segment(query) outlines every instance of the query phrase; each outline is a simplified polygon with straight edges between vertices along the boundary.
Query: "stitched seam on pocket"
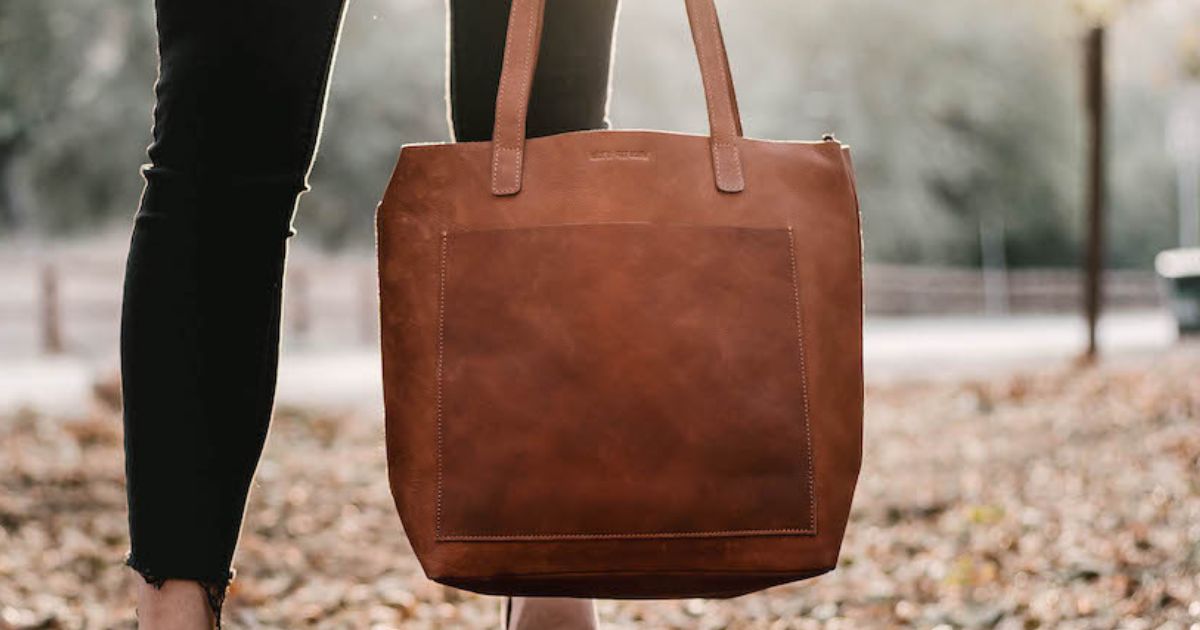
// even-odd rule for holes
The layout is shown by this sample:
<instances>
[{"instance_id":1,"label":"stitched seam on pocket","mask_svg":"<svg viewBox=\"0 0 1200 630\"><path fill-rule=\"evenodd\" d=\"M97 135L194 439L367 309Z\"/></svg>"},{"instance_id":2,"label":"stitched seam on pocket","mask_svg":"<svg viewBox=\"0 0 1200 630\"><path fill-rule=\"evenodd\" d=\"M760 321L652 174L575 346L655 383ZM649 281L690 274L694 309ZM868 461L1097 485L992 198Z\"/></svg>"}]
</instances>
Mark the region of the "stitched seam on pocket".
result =
<instances>
[{"instance_id":1,"label":"stitched seam on pocket","mask_svg":"<svg viewBox=\"0 0 1200 630\"><path fill-rule=\"evenodd\" d=\"M795 247L794 228L789 225L787 231L793 291L797 340L796 344L798 360L798 365L802 394L802 406L806 445L806 455L808 467L809 502L810 523L808 530L816 534L816 497L814 463L815 455L813 451L811 433L810 410L803 336L803 322Z\"/></svg>"},{"instance_id":2,"label":"stitched seam on pocket","mask_svg":"<svg viewBox=\"0 0 1200 630\"><path fill-rule=\"evenodd\" d=\"M447 534L439 537L438 541L457 542L490 541L580 540L629 539L680 539L726 537L743 537L806 534L816 534L812 530L801 528L785 528L783 529L757 529L714 531L680 532L610 533L561 533L539 534L505 534L489 535Z\"/></svg>"},{"instance_id":3,"label":"stitched seam on pocket","mask_svg":"<svg viewBox=\"0 0 1200 630\"><path fill-rule=\"evenodd\" d=\"M811 442L807 380L804 360L798 277L795 255L794 229L790 225L786 228L793 293L794 315L796 326L796 343L801 381L802 407L808 462L809 508L809 528L748 529L734 530L615 533L599 532L528 534L521 533L484 535L442 533L443 493L444 398L445 328L446 300L450 243L453 236L471 233L475 230L457 231L442 231L441 236L441 268L439 286L438 342L436 412L437 483L434 540L441 542L483 542L563 540L648 539L686 539L728 537L748 537L790 535L817 536L815 518L815 488ZM587 223L545 227L585 227ZM727 226L689 226L670 227L723 227ZM783 229L779 228L756 228L761 229Z\"/></svg>"},{"instance_id":4,"label":"stitched seam on pocket","mask_svg":"<svg viewBox=\"0 0 1200 630\"><path fill-rule=\"evenodd\" d=\"M443 231L441 235L438 312L438 328L436 374L436 451L437 455L436 476L435 538L440 538L442 518L443 490L443 457L444 379L445 320L446 287L449 251L449 231Z\"/></svg>"}]
</instances>

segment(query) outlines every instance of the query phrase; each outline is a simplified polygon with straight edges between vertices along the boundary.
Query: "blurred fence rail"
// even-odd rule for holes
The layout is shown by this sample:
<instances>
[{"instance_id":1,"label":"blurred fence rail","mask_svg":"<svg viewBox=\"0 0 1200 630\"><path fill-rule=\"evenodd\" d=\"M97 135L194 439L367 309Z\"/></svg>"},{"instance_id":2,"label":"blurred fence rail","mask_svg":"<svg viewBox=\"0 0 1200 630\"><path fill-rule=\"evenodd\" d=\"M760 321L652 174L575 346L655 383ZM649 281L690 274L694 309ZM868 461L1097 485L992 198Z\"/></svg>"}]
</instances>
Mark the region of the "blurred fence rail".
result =
<instances>
[{"instance_id":1,"label":"blurred fence rail","mask_svg":"<svg viewBox=\"0 0 1200 630\"><path fill-rule=\"evenodd\" d=\"M0 251L0 358L62 353L104 356L114 354L118 343L123 263L106 251L102 254L18 255ZM1080 274L1071 270L1021 270L988 276L976 269L916 267L873 264L866 267L866 312L875 315L915 315L1006 313L1061 313L1079 310L1081 297ZM285 283L284 344L294 348L342 348L374 344L377 339L377 294L374 261L366 257L328 257L308 252L292 254ZM1122 310L1160 307L1160 291L1152 271L1119 271L1107 273L1106 300L1108 307Z\"/></svg>"},{"instance_id":2,"label":"blurred fence rail","mask_svg":"<svg viewBox=\"0 0 1200 630\"><path fill-rule=\"evenodd\" d=\"M866 267L864 285L866 309L869 314L892 315L968 314L995 313L1061 313L1079 310L1082 304L1082 279L1079 271L1067 269L1025 269L1002 272L984 272L978 269L896 266L873 264ZM1115 309L1159 308L1164 302L1157 278L1152 271L1128 270L1108 270L1105 275L1105 307Z\"/></svg>"}]
</instances>

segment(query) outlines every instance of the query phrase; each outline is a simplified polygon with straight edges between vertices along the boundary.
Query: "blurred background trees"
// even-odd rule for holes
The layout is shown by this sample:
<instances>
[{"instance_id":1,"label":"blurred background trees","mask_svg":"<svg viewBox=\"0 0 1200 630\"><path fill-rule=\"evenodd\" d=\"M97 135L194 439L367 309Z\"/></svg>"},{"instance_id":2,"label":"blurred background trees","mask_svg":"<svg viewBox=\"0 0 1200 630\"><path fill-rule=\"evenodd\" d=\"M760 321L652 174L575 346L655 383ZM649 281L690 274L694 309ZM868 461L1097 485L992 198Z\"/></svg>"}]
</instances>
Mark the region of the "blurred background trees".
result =
<instances>
[{"instance_id":1,"label":"blurred background trees","mask_svg":"<svg viewBox=\"0 0 1200 630\"><path fill-rule=\"evenodd\" d=\"M1070 4L1031 0L812 0L757 0L721 5L748 136L808 139L830 130L855 148L869 259L879 262L977 266L988 247L1014 266L1071 266L1079 261L1083 129L1079 15ZM0 0L0 234L86 234L115 224L125 230L136 203L150 122L155 59L150 0ZM401 143L447 138L442 91L445 37L442 3L436 0L351 0L311 193L304 196L297 222L303 239L331 248L367 248L371 242L371 216ZM1195 49L1200 7L1196 0L1145 0L1124 13L1112 26L1109 265L1148 268L1155 252L1178 241L1175 172L1167 147L1166 122L1175 95L1198 73ZM706 120L681 2L624 0L611 109L615 126L704 132Z\"/></svg>"},{"instance_id":2,"label":"blurred background trees","mask_svg":"<svg viewBox=\"0 0 1200 630\"><path fill-rule=\"evenodd\" d=\"M151 88L155 70L153 18L149 3L139 0L0 0L0 232L52 234L86 231L115 218L128 219L140 185L136 166L144 160L152 107Z\"/></svg>"}]
</instances>

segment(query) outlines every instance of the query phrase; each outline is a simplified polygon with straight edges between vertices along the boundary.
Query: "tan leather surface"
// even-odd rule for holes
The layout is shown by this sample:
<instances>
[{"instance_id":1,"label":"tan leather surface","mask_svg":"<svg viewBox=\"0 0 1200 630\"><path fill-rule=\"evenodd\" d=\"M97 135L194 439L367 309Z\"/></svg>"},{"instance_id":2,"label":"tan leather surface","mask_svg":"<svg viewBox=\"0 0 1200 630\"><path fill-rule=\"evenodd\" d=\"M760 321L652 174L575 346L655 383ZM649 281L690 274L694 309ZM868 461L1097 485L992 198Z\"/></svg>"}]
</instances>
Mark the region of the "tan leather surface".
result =
<instances>
[{"instance_id":1,"label":"tan leather surface","mask_svg":"<svg viewBox=\"0 0 1200 630\"><path fill-rule=\"evenodd\" d=\"M741 192L724 192L715 173L712 137L641 131L575 132L521 141L517 192L496 196L493 142L413 146L403 148L377 216L389 476L405 529L425 571L432 579L486 593L623 597L728 596L822 573L835 566L859 469L862 437L861 298L861 233L848 151L838 142L790 143L731 138L740 162ZM737 114L727 73L708 90L729 94L727 113ZM536 7L540 0L516 0L512 24ZM712 0L689 0L693 26ZM720 42L717 31L696 41Z\"/></svg>"},{"instance_id":2,"label":"tan leather surface","mask_svg":"<svg viewBox=\"0 0 1200 630\"><path fill-rule=\"evenodd\" d=\"M629 223L453 232L444 237L445 282L441 309L440 457L438 540L510 540L757 535L813 532L812 482L806 395L792 259L790 230ZM512 483L530 479L554 479L555 483Z\"/></svg>"}]
</instances>

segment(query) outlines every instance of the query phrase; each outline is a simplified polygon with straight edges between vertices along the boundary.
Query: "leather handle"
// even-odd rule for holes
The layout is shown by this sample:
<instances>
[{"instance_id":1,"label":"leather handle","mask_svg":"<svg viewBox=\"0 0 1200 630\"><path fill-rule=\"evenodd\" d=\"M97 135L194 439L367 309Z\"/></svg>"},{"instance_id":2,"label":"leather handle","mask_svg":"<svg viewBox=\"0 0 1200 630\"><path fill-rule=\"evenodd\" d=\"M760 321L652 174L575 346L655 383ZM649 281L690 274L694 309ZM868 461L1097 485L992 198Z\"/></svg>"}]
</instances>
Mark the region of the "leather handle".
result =
<instances>
[{"instance_id":1,"label":"leather handle","mask_svg":"<svg viewBox=\"0 0 1200 630\"><path fill-rule=\"evenodd\" d=\"M492 143L492 193L498 196L518 194L522 187L526 123L530 94L538 56L546 0L512 0L501 74L496 102L495 121ZM742 138L742 127L723 38L713 0L685 0L690 27L700 67L710 126L710 142L715 184L722 191L732 193L743 191L745 184L738 139Z\"/></svg>"}]
</instances>

